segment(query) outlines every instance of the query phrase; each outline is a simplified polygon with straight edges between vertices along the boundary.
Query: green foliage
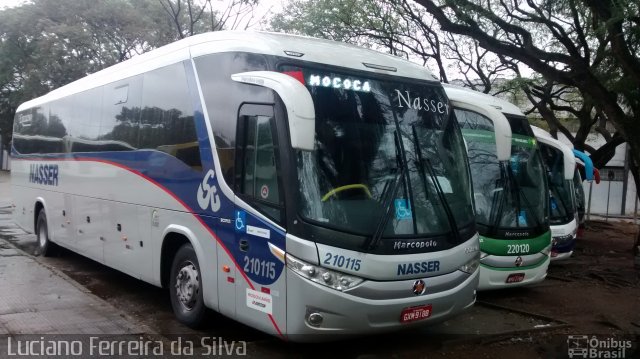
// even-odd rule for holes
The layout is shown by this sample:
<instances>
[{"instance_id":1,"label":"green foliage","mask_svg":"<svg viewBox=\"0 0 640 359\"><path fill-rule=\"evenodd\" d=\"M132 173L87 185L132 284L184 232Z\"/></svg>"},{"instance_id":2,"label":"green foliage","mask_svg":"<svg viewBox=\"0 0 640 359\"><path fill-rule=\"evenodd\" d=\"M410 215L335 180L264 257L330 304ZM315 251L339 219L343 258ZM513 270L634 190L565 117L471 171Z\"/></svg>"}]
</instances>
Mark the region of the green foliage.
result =
<instances>
[{"instance_id":1,"label":"green foliage","mask_svg":"<svg viewBox=\"0 0 640 359\"><path fill-rule=\"evenodd\" d=\"M17 7L0 10L0 133L4 146L8 144L11 135L13 119L17 106L23 102L42 95L56 88L133 56L174 41L185 36L176 30L177 26L193 29L193 33L209 31L211 18L219 15L211 10L194 22L181 13L177 20L168 15L158 0L32 0L32 2ZM191 0L168 0L173 4L180 3L185 10ZM202 11L203 6L192 5L193 11Z\"/></svg>"}]
</instances>

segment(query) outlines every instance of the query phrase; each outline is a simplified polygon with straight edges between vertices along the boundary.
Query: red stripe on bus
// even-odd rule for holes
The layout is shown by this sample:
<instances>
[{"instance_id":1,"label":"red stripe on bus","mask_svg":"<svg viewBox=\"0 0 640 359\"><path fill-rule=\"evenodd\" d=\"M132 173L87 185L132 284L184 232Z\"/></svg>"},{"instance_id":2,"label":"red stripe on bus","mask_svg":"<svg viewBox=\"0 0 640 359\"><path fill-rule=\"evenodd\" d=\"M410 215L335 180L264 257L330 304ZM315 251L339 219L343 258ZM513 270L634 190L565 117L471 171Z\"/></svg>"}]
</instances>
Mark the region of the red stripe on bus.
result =
<instances>
[{"instance_id":1,"label":"red stripe on bus","mask_svg":"<svg viewBox=\"0 0 640 359\"><path fill-rule=\"evenodd\" d=\"M246 274L239 264L235 260L230 251L217 236L213 231L199 216L195 214L191 208L172 192L156 181L140 172L113 161L91 158L82 157L70 158L46 158L31 157L27 158L12 158L12 160L43 161L67 161L90 162L96 162L111 165L128 171L152 183L161 189L173 198L179 203L200 222L205 229L211 234L216 241L225 251L252 290L255 290L255 288ZM284 339L286 339L283 335L272 314L268 314L269 317L279 335Z\"/></svg>"}]
</instances>

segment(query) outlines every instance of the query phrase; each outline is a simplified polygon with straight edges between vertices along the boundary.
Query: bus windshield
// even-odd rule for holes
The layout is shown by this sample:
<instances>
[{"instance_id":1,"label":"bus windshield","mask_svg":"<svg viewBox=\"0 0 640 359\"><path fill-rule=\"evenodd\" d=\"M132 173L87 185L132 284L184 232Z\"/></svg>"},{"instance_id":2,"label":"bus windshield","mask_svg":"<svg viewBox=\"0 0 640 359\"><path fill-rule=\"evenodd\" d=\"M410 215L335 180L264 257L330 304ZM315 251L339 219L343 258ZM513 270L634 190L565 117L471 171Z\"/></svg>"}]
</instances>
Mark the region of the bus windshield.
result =
<instances>
[{"instance_id":1,"label":"bus windshield","mask_svg":"<svg viewBox=\"0 0 640 359\"><path fill-rule=\"evenodd\" d=\"M471 188L464 143L458 126L443 89L439 84L376 79L369 75L354 75L330 71L296 67L293 72L283 71L303 80L314 101L316 116L316 142L314 151L297 151L296 156L300 196L299 212L303 218L317 225L341 231L369 237L377 235L382 238L421 237L457 232L457 227L468 226L474 221L471 197Z\"/></svg>"},{"instance_id":2,"label":"bus windshield","mask_svg":"<svg viewBox=\"0 0 640 359\"><path fill-rule=\"evenodd\" d=\"M575 217L575 204L573 198L573 179L565 180L564 173L564 160L562 151L554 147L540 143L541 152L546 166L549 186L550 206L550 224L554 225L570 223Z\"/></svg>"},{"instance_id":3,"label":"bus windshield","mask_svg":"<svg viewBox=\"0 0 640 359\"><path fill-rule=\"evenodd\" d=\"M545 223L546 201L540 200L545 197L546 189L541 159L535 146L535 138L513 133L512 138L511 159L509 163L500 163L497 158L494 127L492 122L487 118L475 112L460 109L456 109L456 115L467 143L473 183L477 223L481 232L490 233L498 229L505 230L538 228Z\"/></svg>"}]
</instances>

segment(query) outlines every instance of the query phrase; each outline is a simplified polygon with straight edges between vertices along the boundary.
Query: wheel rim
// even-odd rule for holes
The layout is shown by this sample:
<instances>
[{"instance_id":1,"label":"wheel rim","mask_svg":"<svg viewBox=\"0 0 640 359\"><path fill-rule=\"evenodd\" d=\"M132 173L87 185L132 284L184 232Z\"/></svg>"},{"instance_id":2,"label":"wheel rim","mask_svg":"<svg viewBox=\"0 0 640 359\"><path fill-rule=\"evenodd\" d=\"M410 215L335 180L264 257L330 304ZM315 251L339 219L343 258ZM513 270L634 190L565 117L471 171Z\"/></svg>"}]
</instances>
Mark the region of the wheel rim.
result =
<instances>
[{"instance_id":1,"label":"wheel rim","mask_svg":"<svg viewBox=\"0 0 640 359\"><path fill-rule=\"evenodd\" d=\"M197 302L199 290L199 274L195 265L192 262L188 261L183 263L176 277L176 281L175 288L177 297L181 305L185 310L189 311L193 309Z\"/></svg>"},{"instance_id":2,"label":"wheel rim","mask_svg":"<svg viewBox=\"0 0 640 359\"><path fill-rule=\"evenodd\" d=\"M40 248L44 248L44 245L45 247L47 241L46 234L46 230L45 226L41 225L38 231L38 241Z\"/></svg>"}]
</instances>

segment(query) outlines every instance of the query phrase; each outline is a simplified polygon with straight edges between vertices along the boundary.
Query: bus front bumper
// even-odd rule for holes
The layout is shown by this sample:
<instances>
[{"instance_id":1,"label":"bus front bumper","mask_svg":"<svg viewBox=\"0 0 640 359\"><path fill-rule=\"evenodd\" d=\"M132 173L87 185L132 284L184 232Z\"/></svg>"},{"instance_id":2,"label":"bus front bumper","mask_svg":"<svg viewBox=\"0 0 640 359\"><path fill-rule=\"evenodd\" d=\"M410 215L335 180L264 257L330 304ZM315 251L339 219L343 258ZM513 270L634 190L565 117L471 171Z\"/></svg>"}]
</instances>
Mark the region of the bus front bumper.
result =
<instances>
[{"instance_id":1,"label":"bus front bumper","mask_svg":"<svg viewBox=\"0 0 640 359\"><path fill-rule=\"evenodd\" d=\"M446 320L458 314L475 303L479 273L478 269L471 275L458 271L432 278L423 278L427 288L436 281L460 281L455 287L442 291L420 295L414 295L411 290L416 279L390 282L379 282L365 281L360 291L384 297L384 293L377 294L376 290L383 287L406 287L407 296L400 298L385 299L381 298L365 298L348 293L335 290L312 282L287 269L287 337L293 341L322 341L348 338L351 335L373 334L432 324ZM411 307L431 305L430 315L426 318L406 323L400 323L403 310ZM317 318L322 318L321 323L317 324ZM312 326L313 319L316 319L316 324Z\"/></svg>"},{"instance_id":2,"label":"bus front bumper","mask_svg":"<svg viewBox=\"0 0 640 359\"><path fill-rule=\"evenodd\" d=\"M576 243L576 239L574 236L572 239L561 241L555 240L551 252L551 261L563 260L568 259L572 254Z\"/></svg>"},{"instance_id":3,"label":"bus front bumper","mask_svg":"<svg viewBox=\"0 0 640 359\"><path fill-rule=\"evenodd\" d=\"M541 282L546 278L548 268L550 261L548 257L544 262L535 268L523 269L517 267L505 268L499 268L482 265L480 267L480 275L478 289L480 291L525 286ZM521 278L523 279L519 281L512 281Z\"/></svg>"}]
</instances>

